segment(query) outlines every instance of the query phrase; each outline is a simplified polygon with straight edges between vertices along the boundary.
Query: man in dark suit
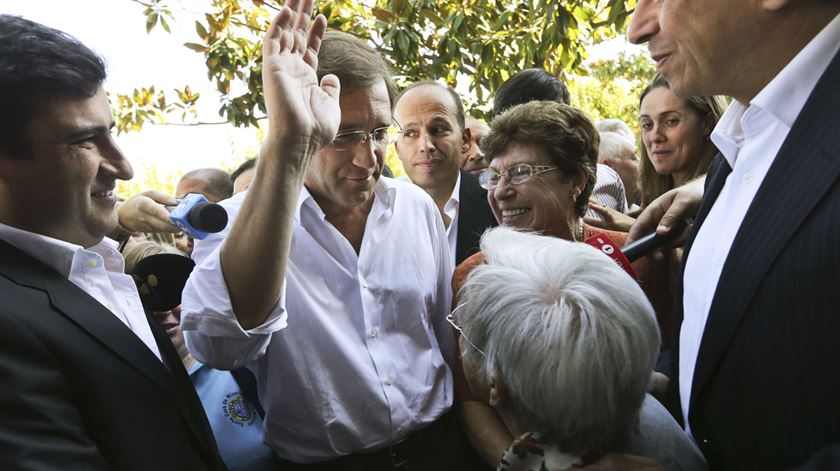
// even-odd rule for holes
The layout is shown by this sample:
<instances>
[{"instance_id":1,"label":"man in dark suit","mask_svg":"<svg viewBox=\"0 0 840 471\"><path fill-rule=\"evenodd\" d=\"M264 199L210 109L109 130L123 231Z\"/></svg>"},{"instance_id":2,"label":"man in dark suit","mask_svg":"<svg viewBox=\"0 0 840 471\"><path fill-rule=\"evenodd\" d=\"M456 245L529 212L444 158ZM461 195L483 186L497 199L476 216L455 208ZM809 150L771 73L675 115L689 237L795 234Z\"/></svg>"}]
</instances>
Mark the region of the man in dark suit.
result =
<instances>
[{"instance_id":1,"label":"man in dark suit","mask_svg":"<svg viewBox=\"0 0 840 471\"><path fill-rule=\"evenodd\" d=\"M144 312L132 279L122 273L123 262L114 242L102 238L117 225L115 180L132 178L132 168L110 135L113 119L103 84L106 75L102 60L78 41L60 32L17 17L0 14L0 194L0 384L0 469L225 470L199 400L169 339Z\"/></svg>"},{"instance_id":2,"label":"man in dark suit","mask_svg":"<svg viewBox=\"0 0 840 471\"><path fill-rule=\"evenodd\" d=\"M394 145L410 179L430 195L440 211L446 227L453 267L478 251L480 237L486 228L497 225L486 198L486 190L480 187L477 176L460 169L461 155L469 150L472 144L470 129L465 126L465 116L461 99L453 89L432 81L423 81L410 85L397 99L393 114L403 131Z\"/></svg>"},{"instance_id":3,"label":"man in dark suit","mask_svg":"<svg viewBox=\"0 0 840 471\"><path fill-rule=\"evenodd\" d=\"M840 384L840 217L840 2L834 0L723 1L639 0L628 35L634 43L647 42L658 69L678 96L729 94L735 99L710 137L722 152L714 161L703 186L698 182L668 193L650 205L631 232L632 239L657 225L662 234L679 218L697 213L685 247L684 267L680 275L669 393L671 410L695 440L714 469L840 469Z\"/></svg>"}]
</instances>

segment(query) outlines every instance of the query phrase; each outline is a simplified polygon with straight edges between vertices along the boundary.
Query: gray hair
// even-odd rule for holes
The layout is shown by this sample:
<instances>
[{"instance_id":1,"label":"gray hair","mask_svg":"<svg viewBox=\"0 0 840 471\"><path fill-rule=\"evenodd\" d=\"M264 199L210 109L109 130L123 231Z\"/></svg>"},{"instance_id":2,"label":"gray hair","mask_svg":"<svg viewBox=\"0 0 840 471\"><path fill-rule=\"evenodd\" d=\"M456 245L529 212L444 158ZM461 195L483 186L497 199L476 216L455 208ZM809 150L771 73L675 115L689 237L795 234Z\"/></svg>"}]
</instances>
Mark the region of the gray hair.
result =
<instances>
[{"instance_id":1,"label":"gray hair","mask_svg":"<svg viewBox=\"0 0 840 471\"><path fill-rule=\"evenodd\" d=\"M605 452L636 423L659 348L660 337L653 309L638 284L608 257L590 246L503 227L487 230L481 240L481 248L486 257L486 264L478 266L471 272L459 294L462 327L466 338L485 352L483 357L473 348L464 348L464 363L482 364L487 375L495 373L505 386L514 409L529 430L558 445L561 451L582 456Z\"/></svg>"},{"instance_id":2,"label":"gray hair","mask_svg":"<svg viewBox=\"0 0 840 471\"><path fill-rule=\"evenodd\" d=\"M621 134L633 143L636 141L636 136L628 124L622 120L615 118L609 118L598 121L595 126L601 133L610 132Z\"/></svg>"},{"instance_id":3,"label":"gray hair","mask_svg":"<svg viewBox=\"0 0 840 471\"><path fill-rule=\"evenodd\" d=\"M600 131L600 137L598 155L598 161L600 162L605 159L616 161L621 159L622 154L629 152L635 155L635 145L633 141L629 140L622 134L615 132L608 132Z\"/></svg>"}]
</instances>

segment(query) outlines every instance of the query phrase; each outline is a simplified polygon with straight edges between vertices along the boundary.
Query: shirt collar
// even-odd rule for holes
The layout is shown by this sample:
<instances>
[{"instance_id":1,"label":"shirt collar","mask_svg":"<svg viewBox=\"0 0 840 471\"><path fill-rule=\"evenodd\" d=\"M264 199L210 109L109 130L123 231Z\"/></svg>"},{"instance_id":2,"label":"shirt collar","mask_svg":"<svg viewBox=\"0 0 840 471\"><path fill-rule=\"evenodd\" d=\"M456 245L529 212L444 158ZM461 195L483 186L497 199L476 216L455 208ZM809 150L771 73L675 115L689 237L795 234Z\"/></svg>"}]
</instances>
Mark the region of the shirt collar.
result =
<instances>
[{"instance_id":1,"label":"shirt collar","mask_svg":"<svg viewBox=\"0 0 840 471\"><path fill-rule=\"evenodd\" d=\"M461 177L461 171L459 170L452 194L445 205L444 210L446 212L459 206L460 201L459 197L460 193Z\"/></svg>"},{"instance_id":2,"label":"shirt collar","mask_svg":"<svg viewBox=\"0 0 840 471\"><path fill-rule=\"evenodd\" d=\"M734 99L712 132L711 139L729 163L730 167L734 167L738 152L745 138L764 127L757 122L762 122L771 117L790 129L801 111L820 78L840 48L840 15L837 16L803 48L758 94L747 106Z\"/></svg>"},{"instance_id":3,"label":"shirt collar","mask_svg":"<svg viewBox=\"0 0 840 471\"><path fill-rule=\"evenodd\" d=\"M124 262L117 249L118 244L114 241L105 238L99 243L87 249L72 243L40 234L27 231L0 223L0 238L66 277L70 276L74 259L84 253L99 255L104 261L106 271L123 272Z\"/></svg>"},{"instance_id":4,"label":"shirt collar","mask_svg":"<svg viewBox=\"0 0 840 471\"><path fill-rule=\"evenodd\" d=\"M373 188L374 197L377 201L386 205L393 210L395 200L396 188L392 179L382 176L380 176ZM303 185L298 199L295 214L295 219L298 224L301 220L300 215L303 207L305 206L316 212L320 219L325 219L325 214L307 188Z\"/></svg>"}]
</instances>

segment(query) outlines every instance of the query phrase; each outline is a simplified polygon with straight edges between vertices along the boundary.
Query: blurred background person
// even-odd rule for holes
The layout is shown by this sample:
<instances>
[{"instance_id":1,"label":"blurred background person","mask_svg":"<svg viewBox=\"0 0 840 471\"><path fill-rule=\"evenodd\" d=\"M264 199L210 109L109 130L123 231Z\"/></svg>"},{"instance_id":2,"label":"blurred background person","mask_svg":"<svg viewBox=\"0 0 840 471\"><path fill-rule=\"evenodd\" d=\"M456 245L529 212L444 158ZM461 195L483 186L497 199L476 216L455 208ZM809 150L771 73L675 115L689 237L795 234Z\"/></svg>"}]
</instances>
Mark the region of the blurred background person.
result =
<instances>
[{"instance_id":1,"label":"blurred background person","mask_svg":"<svg viewBox=\"0 0 840 471\"><path fill-rule=\"evenodd\" d=\"M710 139L710 135L726 108L725 99L717 96L695 96L684 100L676 96L671 90L668 83L662 76L657 74L640 96L640 114L639 123L641 138L641 166L639 180L641 195L641 207L646 207L650 202L666 192L705 174L712 159L719 152Z\"/></svg>"},{"instance_id":2,"label":"blurred background person","mask_svg":"<svg viewBox=\"0 0 840 471\"><path fill-rule=\"evenodd\" d=\"M636 137L635 133L627 123L620 119L614 118L607 118L601 120L596 123L596 127L600 133L613 132L621 135L628 139L635 147Z\"/></svg>"},{"instance_id":3,"label":"blurred background person","mask_svg":"<svg viewBox=\"0 0 840 471\"><path fill-rule=\"evenodd\" d=\"M477 391L489 390L489 402L498 409L515 438L502 456L498 470L562 470L595 462L611 452L652 458L668 470L706 470L704 458L665 408L646 392L659 345L659 334L653 310L637 283L605 255L588 246L500 227L486 232L480 245L486 262L471 271L459 293L458 306L450 317L454 327L461 330L460 349L467 381ZM628 470L627 462L612 467L599 465L598 469Z\"/></svg>"},{"instance_id":4,"label":"blurred background person","mask_svg":"<svg viewBox=\"0 0 840 471\"><path fill-rule=\"evenodd\" d=\"M253 157L245 161L230 174L230 179L232 183L232 194L236 194L246 190L249 188L253 179L256 167L257 158Z\"/></svg>"},{"instance_id":5,"label":"blurred background person","mask_svg":"<svg viewBox=\"0 0 840 471\"><path fill-rule=\"evenodd\" d=\"M485 122L467 115L465 122L466 127L470 132L470 146L467 151L462 154L461 167L464 170L475 175L479 174L488 166L484 159L484 154L480 148L481 139L489 132L489 127Z\"/></svg>"}]
</instances>

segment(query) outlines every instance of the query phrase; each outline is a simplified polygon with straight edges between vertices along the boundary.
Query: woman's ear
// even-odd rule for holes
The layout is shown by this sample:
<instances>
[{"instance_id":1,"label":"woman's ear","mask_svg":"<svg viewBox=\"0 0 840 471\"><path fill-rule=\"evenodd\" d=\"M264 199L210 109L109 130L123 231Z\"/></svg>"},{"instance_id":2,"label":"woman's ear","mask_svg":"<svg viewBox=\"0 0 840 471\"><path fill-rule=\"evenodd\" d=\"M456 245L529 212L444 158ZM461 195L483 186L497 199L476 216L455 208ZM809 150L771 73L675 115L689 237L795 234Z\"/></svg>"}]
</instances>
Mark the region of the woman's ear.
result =
<instances>
[{"instance_id":1,"label":"woman's ear","mask_svg":"<svg viewBox=\"0 0 840 471\"><path fill-rule=\"evenodd\" d=\"M494 369L490 381L490 391L489 404L495 407L507 405L509 402L509 396L505 386L497 370Z\"/></svg>"}]
</instances>

